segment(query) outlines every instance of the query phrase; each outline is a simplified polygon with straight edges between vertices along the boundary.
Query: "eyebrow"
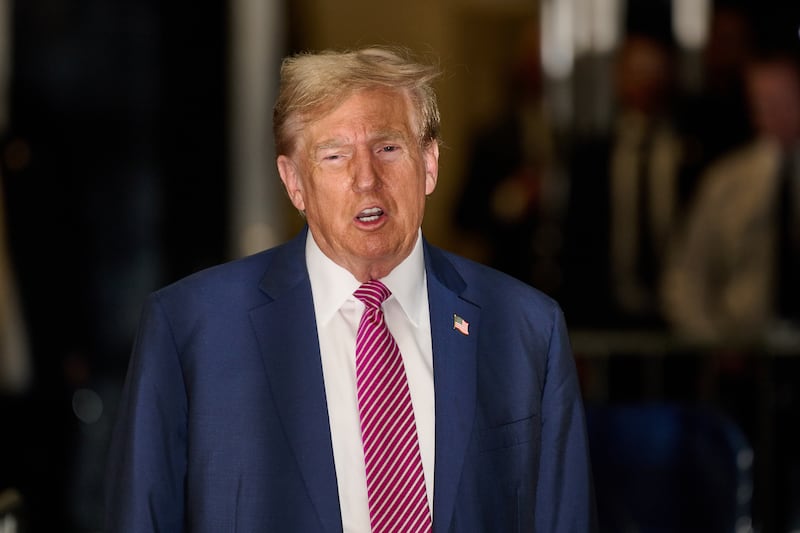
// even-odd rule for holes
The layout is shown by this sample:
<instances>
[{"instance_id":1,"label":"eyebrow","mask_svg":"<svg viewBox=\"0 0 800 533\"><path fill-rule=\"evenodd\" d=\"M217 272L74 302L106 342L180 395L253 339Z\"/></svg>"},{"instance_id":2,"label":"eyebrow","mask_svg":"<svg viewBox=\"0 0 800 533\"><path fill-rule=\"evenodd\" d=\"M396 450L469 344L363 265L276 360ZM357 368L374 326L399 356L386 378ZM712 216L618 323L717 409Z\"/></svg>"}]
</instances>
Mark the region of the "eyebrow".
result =
<instances>
[{"instance_id":1,"label":"eyebrow","mask_svg":"<svg viewBox=\"0 0 800 533\"><path fill-rule=\"evenodd\" d=\"M347 145L350 142L346 139L342 138L332 138L334 139L329 139L317 144L313 148L313 152L317 152L323 150L337 148Z\"/></svg>"},{"instance_id":2,"label":"eyebrow","mask_svg":"<svg viewBox=\"0 0 800 533\"><path fill-rule=\"evenodd\" d=\"M351 144L350 140L344 137L336 137L324 140L313 147L313 152L315 153L322 150L339 148ZM406 140L406 137L402 131L391 129L387 129L385 130L381 130L370 136L369 142L392 140Z\"/></svg>"},{"instance_id":3,"label":"eyebrow","mask_svg":"<svg viewBox=\"0 0 800 533\"><path fill-rule=\"evenodd\" d=\"M392 129L387 129L385 130L381 130L375 134L372 138L374 141L397 140L406 140L406 137L403 132L398 130Z\"/></svg>"}]
</instances>

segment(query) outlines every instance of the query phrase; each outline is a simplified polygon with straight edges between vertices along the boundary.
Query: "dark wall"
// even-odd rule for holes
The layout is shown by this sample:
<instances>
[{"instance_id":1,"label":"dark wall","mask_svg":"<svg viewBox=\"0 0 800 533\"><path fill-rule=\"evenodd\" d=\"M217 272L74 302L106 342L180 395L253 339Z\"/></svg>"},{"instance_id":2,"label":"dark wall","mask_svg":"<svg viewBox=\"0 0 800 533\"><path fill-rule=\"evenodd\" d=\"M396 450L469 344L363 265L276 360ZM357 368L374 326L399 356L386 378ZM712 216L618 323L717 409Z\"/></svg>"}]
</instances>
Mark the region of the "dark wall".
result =
<instances>
[{"instance_id":1,"label":"dark wall","mask_svg":"<svg viewBox=\"0 0 800 533\"><path fill-rule=\"evenodd\" d=\"M224 258L226 227L225 85L226 5L222 0L207 2L140 0L74 0L26 0L15 2L13 17L14 41L10 128L0 135L9 242L31 344L36 374L33 389L22 397L0 399L0 415L9 422L11 439L0 438L0 489L12 485L22 490L33 531L85 531L98 528L101 472L116 386L122 379L141 304L148 291ZM73 409L74 392L82 388L95 390L105 402L104 418L91 426L79 421Z\"/></svg>"}]
</instances>

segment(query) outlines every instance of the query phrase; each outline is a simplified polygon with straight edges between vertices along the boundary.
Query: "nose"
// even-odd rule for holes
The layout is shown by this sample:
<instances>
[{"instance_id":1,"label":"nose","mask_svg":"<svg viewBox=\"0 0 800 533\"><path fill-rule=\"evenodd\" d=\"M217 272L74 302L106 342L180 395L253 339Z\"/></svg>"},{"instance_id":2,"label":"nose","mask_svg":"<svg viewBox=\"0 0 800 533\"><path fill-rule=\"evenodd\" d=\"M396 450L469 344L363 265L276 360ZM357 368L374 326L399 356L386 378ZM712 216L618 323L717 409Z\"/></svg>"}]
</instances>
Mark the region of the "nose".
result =
<instances>
[{"instance_id":1,"label":"nose","mask_svg":"<svg viewBox=\"0 0 800 533\"><path fill-rule=\"evenodd\" d=\"M353 180L353 186L356 191L369 191L374 189L380 187L380 175L377 162L370 150L361 150L354 159Z\"/></svg>"}]
</instances>

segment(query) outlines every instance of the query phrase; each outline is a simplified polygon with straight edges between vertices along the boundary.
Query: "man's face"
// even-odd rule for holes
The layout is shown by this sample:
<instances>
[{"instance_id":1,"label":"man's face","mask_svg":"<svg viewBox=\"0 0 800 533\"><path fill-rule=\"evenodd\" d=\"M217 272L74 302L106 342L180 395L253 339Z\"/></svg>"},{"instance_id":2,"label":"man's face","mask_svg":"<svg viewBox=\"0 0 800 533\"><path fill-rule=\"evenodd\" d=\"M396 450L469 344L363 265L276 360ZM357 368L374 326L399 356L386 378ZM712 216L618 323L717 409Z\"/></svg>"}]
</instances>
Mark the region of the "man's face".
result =
<instances>
[{"instance_id":1,"label":"man's face","mask_svg":"<svg viewBox=\"0 0 800 533\"><path fill-rule=\"evenodd\" d=\"M759 134L775 139L787 147L792 146L800 136L800 86L797 75L793 67L783 63L778 62L750 67L747 78L752 120Z\"/></svg>"},{"instance_id":2,"label":"man's face","mask_svg":"<svg viewBox=\"0 0 800 533\"><path fill-rule=\"evenodd\" d=\"M426 195L434 191L438 173L438 146L434 142L424 149L420 147L418 131L408 96L403 92L386 89L357 91L331 112L306 124L292 156L278 156L279 172L292 202L297 209L304 211L310 229L321 250L336 263L350 271L360 281L383 277L409 255L414 246L423 217Z\"/></svg>"}]
</instances>

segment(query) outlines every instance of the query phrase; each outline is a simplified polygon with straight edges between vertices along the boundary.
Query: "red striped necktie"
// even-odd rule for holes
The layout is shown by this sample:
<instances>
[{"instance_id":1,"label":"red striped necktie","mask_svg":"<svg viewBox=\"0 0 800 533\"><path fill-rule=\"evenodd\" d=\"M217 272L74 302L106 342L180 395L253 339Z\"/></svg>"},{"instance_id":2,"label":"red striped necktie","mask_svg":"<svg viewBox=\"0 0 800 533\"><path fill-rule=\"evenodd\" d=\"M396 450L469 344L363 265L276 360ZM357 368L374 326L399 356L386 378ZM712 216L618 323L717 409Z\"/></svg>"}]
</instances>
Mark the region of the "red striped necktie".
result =
<instances>
[{"instance_id":1,"label":"red striped necktie","mask_svg":"<svg viewBox=\"0 0 800 533\"><path fill-rule=\"evenodd\" d=\"M373 533L430 532L432 527L415 421L408 384L402 358L397 344L386 326L381 305L391 293L379 280L369 280L353 293L366 307L359 324L356 340L356 368L357 390L366 472L371 528Z\"/></svg>"}]
</instances>

